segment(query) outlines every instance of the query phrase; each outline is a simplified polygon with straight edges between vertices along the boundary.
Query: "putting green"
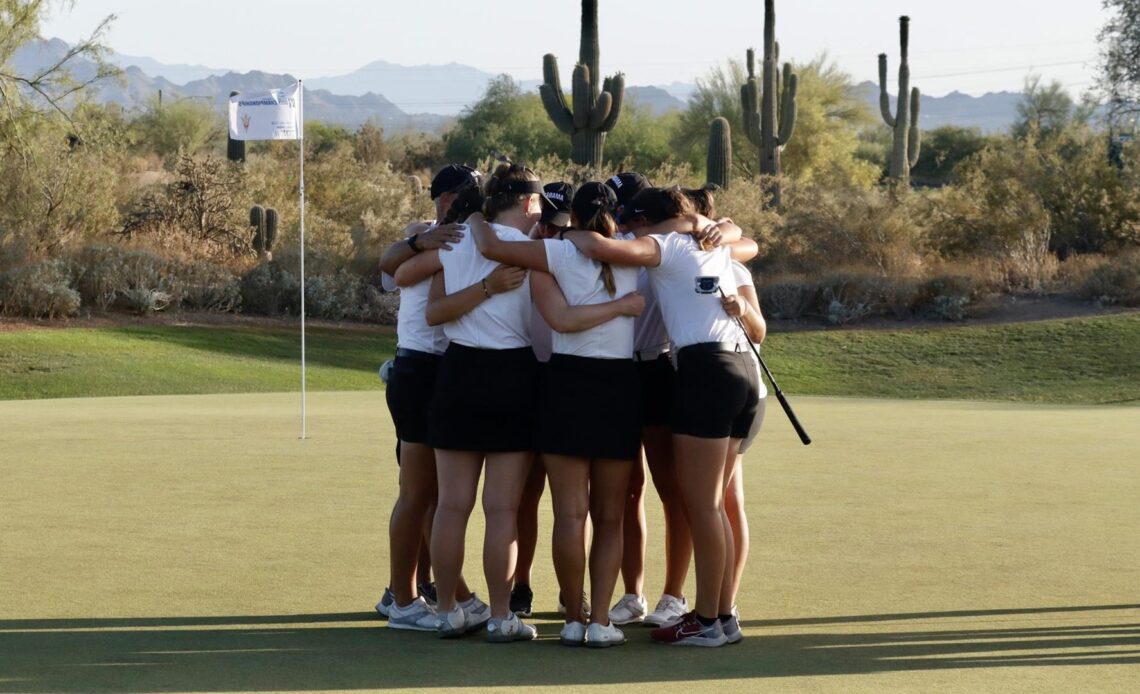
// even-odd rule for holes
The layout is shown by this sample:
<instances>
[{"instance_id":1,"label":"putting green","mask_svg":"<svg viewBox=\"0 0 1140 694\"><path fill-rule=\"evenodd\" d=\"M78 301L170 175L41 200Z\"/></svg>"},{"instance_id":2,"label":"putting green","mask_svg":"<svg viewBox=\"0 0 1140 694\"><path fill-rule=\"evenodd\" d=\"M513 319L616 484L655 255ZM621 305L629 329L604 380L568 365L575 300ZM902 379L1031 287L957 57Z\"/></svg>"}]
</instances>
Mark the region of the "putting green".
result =
<instances>
[{"instance_id":1,"label":"putting green","mask_svg":"<svg viewBox=\"0 0 1140 694\"><path fill-rule=\"evenodd\" d=\"M794 404L817 443L802 448L775 403L745 470L753 548L740 605L746 637L742 645L710 651L653 646L642 628L627 628L628 646L592 653L558 646L549 545L550 515L545 497L535 580L540 642L491 647L478 639L444 643L429 635L386 630L371 610L387 579L386 520L394 495L393 435L381 391L310 395L309 440L299 441L298 396L276 394L0 401L0 692L347 690L453 687L658 689L669 684L716 687L718 691L1135 691L1140 683L1140 482L1138 409L798 398ZM661 513L651 497L647 589L651 602L661 588ZM471 521L467 574L479 586L479 510Z\"/></svg>"}]
</instances>

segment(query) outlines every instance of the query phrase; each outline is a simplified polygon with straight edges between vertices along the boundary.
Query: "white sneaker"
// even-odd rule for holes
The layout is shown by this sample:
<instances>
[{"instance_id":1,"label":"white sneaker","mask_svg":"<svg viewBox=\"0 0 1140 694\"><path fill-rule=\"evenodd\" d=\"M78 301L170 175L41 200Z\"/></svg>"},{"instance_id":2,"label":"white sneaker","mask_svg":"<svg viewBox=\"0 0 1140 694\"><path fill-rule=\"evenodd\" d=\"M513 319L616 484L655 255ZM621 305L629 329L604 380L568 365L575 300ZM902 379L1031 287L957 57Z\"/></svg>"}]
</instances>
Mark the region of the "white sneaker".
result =
<instances>
[{"instance_id":1,"label":"white sneaker","mask_svg":"<svg viewBox=\"0 0 1140 694\"><path fill-rule=\"evenodd\" d=\"M582 615L584 619L589 618L591 611L591 607L585 592L583 590L582 597ZM563 599L560 592L559 596L557 610L558 614L565 616L567 613L567 609L563 601Z\"/></svg>"},{"instance_id":2,"label":"white sneaker","mask_svg":"<svg viewBox=\"0 0 1140 694\"><path fill-rule=\"evenodd\" d=\"M623 625L642 622L645 618L648 610L646 601L643 596L632 594L624 594L609 612L609 620L616 625Z\"/></svg>"},{"instance_id":3,"label":"white sneaker","mask_svg":"<svg viewBox=\"0 0 1140 694\"><path fill-rule=\"evenodd\" d=\"M560 644L567 646L580 646L585 644L587 632L587 628L585 624L578 622L569 622L565 624L560 633Z\"/></svg>"},{"instance_id":4,"label":"white sneaker","mask_svg":"<svg viewBox=\"0 0 1140 694\"><path fill-rule=\"evenodd\" d=\"M422 597L418 597L405 607L401 607L394 603L388 608L388 627L394 629L422 631L436 631L439 620L435 612Z\"/></svg>"},{"instance_id":5,"label":"white sneaker","mask_svg":"<svg viewBox=\"0 0 1140 694\"><path fill-rule=\"evenodd\" d=\"M743 640L744 636L740 627L737 615L733 615L726 621L721 621L722 630L727 640L727 644L734 644L739 643Z\"/></svg>"},{"instance_id":6,"label":"white sneaker","mask_svg":"<svg viewBox=\"0 0 1140 694\"><path fill-rule=\"evenodd\" d=\"M383 617L388 618L390 610L395 604L394 594L392 592L389 587L386 587L381 600L375 606L376 611Z\"/></svg>"},{"instance_id":7,"label":"white sneaker","mask_svg":"<svg viewBox=\"0 0 1140 694\"><path fill-rule=\"evenodd\" d=\"M671 595L664 594L656 605L655 610L644 618L644 624L660 627L677 623L689 610L687 602L683 597L679 599Z\"/></svg>"},{"instance_id":8,"label":"white sneaker","mask_svg":"<svg viewBox=\"0 0 1140 694\"><path fill-rule=\"evenodd\" d=\"M624 644L626 640L622 630L612 623L605 626L595 623L591 623L586 632L586 646L593 648L604 648Z\"/></svg>"},{"instance_id":9,"label":"white sneaker","mask_svg":"<svg viewBox=\"0 0 1140 694\"><path fill-rule=\"evenodd\" d=\"M526 624L512 612L508 617L499 619L493 618L487 622L486 635L487 642L498 643L533 640L537 632L535 627Z\"/></svg>"},{"instance_id":10,"label":"white sneaker","mask_svg":"<svg viewBox=\"0 0 1140 694\"><path fill-rule=\"evenodd\" d=\"M490 610L489 605L479 599L473 591L470 599L457 605L464 611L465 618L466 631L471 632L483 626L490 618Z\"/></svg>"},{"instance_id":11,"label":"white sneaker","mask_svg":"<svg viewBox=\"0 0 1140 694\"><path fill-rule=\"evenodd\" d=\"M445 613L437 613L437 630L440 638L458 638L468 633L466 626L466 615L464 609L457 604L453 609Z\"/></svg>"}]
</instances>

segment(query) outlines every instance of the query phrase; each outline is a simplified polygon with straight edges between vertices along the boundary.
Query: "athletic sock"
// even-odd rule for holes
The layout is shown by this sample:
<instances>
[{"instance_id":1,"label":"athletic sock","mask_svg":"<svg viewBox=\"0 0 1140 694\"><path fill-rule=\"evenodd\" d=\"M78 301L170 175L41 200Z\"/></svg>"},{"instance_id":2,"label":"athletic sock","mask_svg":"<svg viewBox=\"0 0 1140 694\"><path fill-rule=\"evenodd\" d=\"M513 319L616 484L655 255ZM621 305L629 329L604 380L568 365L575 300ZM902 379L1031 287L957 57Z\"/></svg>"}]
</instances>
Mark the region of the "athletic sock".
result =
<instances>
[{"instance_id":1,"label":"athletic sock","mask_svg":"<svg viewBox=\"0 0 1140 694\"><path fill-rule=\"evenodd\" d=\"M733 615L731 614L722 614L718 615L719 621L723 624L728 623L732 619Z\"/></svg>"},{"instance_id":2,"label":"athletic sock","mask_svg":"<svg viewBox=\"0 0 1140 694\"><path fill-rule=\"evenodd\" d=\"M698 613L697 618L700 624L704 627L709 627L715 625L719 619L717 617L709 618L702 617Z\"/></svg>"}]
</instances>

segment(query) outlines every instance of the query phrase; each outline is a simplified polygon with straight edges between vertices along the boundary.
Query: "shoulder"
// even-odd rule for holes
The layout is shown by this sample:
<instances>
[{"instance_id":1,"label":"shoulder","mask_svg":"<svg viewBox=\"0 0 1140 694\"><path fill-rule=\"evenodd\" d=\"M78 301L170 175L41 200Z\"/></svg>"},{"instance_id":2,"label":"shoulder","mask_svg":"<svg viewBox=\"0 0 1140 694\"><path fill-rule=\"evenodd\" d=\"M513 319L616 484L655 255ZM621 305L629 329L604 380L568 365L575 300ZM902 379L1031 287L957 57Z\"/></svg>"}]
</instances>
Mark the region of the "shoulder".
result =
<instances>
[{"instance_id":1,"label":"shoulder","mask_svg":"<svg viewBox=\"0 0 1140 694\"><path fill-rule=\"evenodd\" d=\"M515 241L522 241L529 240L529 237L522 231L516 228L491 222L490 227L502 240Z\"/></svg>"},{"instance_id":2,"label":"shoulder","mask_svg":"<svg viewBox=\"0 0 1140 694\"><path fill-rule=\"evenodd\" d=\"M755 286L755 284L751 271L740 262L733 260L731 266L734 278L738 287L747 286Z\"/></svg>"}]
</instances>

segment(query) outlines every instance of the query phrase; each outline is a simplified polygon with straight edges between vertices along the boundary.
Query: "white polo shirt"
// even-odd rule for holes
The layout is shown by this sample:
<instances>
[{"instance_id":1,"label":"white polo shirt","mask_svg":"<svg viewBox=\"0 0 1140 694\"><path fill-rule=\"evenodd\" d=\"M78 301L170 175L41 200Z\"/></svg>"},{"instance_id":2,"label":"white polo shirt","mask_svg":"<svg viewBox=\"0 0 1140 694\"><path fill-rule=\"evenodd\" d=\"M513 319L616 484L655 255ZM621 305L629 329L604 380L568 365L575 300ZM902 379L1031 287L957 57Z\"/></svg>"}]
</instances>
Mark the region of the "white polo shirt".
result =
<instances>
[{"instance_id":1,"label":"white polo shirt","mask_svg":"<svg viewBox=\"0 0 1140 694\"><path fill-rule=\"evenodd\" d=\"M651 283L660 305L661 314L674 347L678 349L694 344L709 342L742 342L740 330L733 319L724 311L718 286L728 295L736 294L736 285L732 269L730 248L721 247L708 251L702 251L694 236L679 233L649 236L659 244L661 251L661 262L658 267L648 269Z\"/></svg>"},{"instance_id":2,"label":"white polo shirt","mask_svg":"<svg viewBox=\"0 0 1140 694\"><path fill-rule=\"evenodd\" d=\"M755 288L754 280L752 274L745 265L733 259L732 266L738 292L741 287L750 286ZM758 396L760 399L767 398L768 392L763 377L760 371L759 363L754 354L750 353L756 365L758 376L759 391ZM741 331L741 341L748 341L748 336ZM759 350L759 344L755 345Z\"/></svg>"},{"instance_id":3,"label":"white polo shirt","mask_svg":"<svg viewBox=\"0 0 1140 694\"><path fill-rule=\"evenodd\" d=\"M670 340L660 311L659 304L646 268L638 268L637 292L644 298L644 309L634 320L634 351L638 352L668 349ZM626 232L617 236L623 240L633 240L637 236L631 232Z\"/></svg>"},{"instance_id":4,"label":"white polo shirt","mask_svg":"<svg viewBox=\"0 0 1140 694\"><path fill-rule=\"evenodd\" d=\"M386 292L400 290L400 302L397 314L397 344L399 348L410 349L433 354L442 354L446 349L448 341L442 326L429 326L426 322L426 307L431 281L430 277L414 285L401 289L397 287L393 278L386 273L382 273L382 286ZM434 227L436 221L432 220L429 224Z\"/></svg>"},{"instance_id":5,"label":"white polo shirt","mask_svg":"<svg viewBox=\"0 0 1140 694\"><path fill-rule=\"evenodd\" d=\"M549 239L544 241L548 266L570 306L593 305L607 302L634 291L637 286L637 268L611 265L616 291L612 296L606 291L602 277L603 265L587 257L578 251L571 241ZM573 333L553 333L553 353L607 359L631 359L633 351L634 317L621 316L589 329Z\"/></svg>"},{"instance_id":6,"label":"white polo shirt","mask_svg":"<svg viewBox=\"0 0 1140 694\"><path fill-rule=\"evenodd\" d=\"M465 315L442 326L449 340L465 346L486 349L507 349L531 346L529 330L532 308L528 275L520 287L485 300ZM492 272L499 264L486 258L477 250L472 233L464 226L464 237L448 251L441 251L439 255L443 269L446 294L451 294L478 283ZM527 236L517 229L494 223L489 225L502 241L527 241Z\"/></svg>"}]
</instances>

